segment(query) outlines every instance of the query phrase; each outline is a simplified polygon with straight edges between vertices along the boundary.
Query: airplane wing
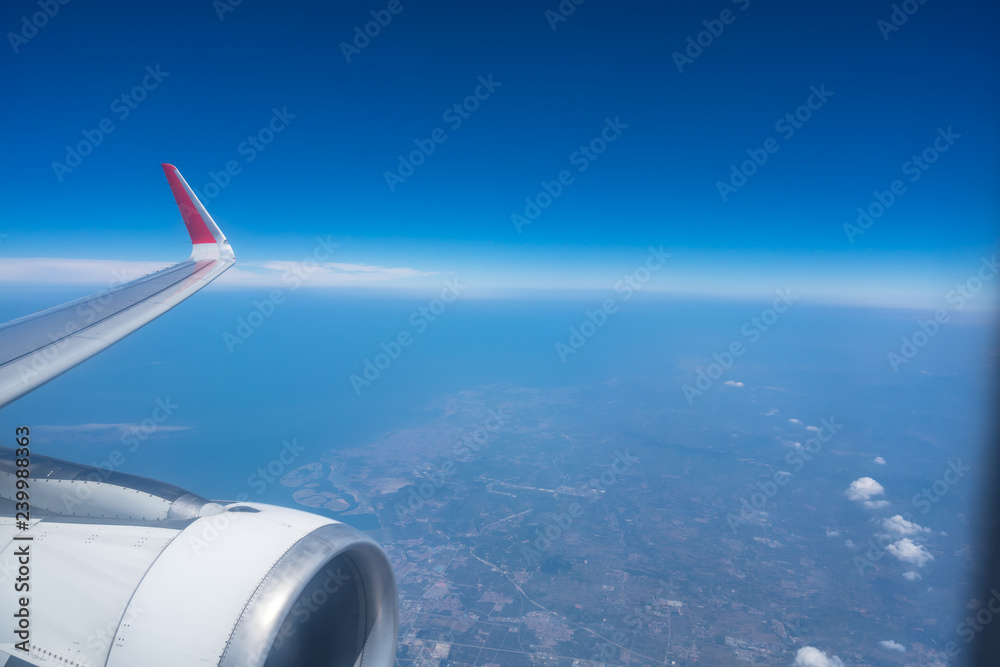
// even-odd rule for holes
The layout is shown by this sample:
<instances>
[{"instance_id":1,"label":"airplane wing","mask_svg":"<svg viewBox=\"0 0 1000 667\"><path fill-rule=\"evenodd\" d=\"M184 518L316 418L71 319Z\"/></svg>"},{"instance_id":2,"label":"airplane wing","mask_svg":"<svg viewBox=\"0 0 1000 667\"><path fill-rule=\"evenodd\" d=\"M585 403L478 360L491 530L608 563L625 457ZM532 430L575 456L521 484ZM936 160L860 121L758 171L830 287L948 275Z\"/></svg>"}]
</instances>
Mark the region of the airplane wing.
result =
<instances>
[{"instance_id":1,"label":"airplane wing","mask_svg":"<svg viewBox=\"0 0 1000 667\"><path fill-rule=\"evenodd\" d=\"M95 294L0 325L0 408L93 356L161 315L206 286L235 263L235 256L226 238L176 168L164 163L163 168L192 242L191 256L183 262L125 284L110 287Z\"/></svg>"},{"instance_id":2,"label":"airplane wing","mask_svg":"<svg viewBox=\"0 0 1000 667\"><path fill-rule=\"evenodd\" d=\"M25 619L26 625L0 624L0 667L25 667L50 665L271 667L277 665L339 665L361 667L393 667L399 618L397 586L389 558L371 537L341 522L310 513L248 501L249 493L234 501L213 501L171 485L104 467L80 465L0 446L0 584L11 585L13 573L27 573L27 561L38 575L19 595L0 594L0 618ZM221 232L175 168L165 164L164 169L192 241L192 255L184 262L120 286L0 326L0 407L106 348L195 293L234 264L234 255ZM24 506L30 485L30 513Z\"/></svg>"}]
</instances>

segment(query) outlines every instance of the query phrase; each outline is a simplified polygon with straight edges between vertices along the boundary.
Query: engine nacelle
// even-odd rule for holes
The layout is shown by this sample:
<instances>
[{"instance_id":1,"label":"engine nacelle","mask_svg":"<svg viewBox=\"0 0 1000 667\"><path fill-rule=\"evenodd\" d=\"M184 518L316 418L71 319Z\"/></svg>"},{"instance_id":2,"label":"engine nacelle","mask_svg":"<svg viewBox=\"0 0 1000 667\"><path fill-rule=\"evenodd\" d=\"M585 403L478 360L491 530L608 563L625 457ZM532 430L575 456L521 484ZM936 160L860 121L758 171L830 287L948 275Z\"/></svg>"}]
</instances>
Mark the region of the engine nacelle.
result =
<instances>
[{"instance_id":1,"label":"engine nacelle","mask_svg":"<svg viewBox=\"0 0 1000 667\"><path fill-rule=\"evenodd\" d=\"M19 641L10 623L0 624L0 665L7 653L29 664L122 667L172 667L206 665L225 667L264 667L320 666L391 667L395 660L398 608L395 578L385 553L371 538L348 525L302 511L254 503L211 502L176 487L147 479L35 456L31 466L31 528L20 532L14 523L14 461L11 450L0 450L0 617L11 619L19 603L13 586L20 566L16 552L28 548L30 643L11 650Z\"/></svg>"}]
</instances>

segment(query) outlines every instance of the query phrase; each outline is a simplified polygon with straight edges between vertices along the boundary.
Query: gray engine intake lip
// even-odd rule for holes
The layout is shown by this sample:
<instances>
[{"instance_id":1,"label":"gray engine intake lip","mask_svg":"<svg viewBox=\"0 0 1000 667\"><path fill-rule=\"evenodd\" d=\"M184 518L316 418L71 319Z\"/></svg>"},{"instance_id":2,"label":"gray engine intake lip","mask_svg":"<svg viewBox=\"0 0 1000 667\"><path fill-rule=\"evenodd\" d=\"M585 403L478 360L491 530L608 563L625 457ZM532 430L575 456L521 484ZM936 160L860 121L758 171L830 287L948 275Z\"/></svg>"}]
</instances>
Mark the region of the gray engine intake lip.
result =
<instances>
[{"instance_id":1,"label":"gray engine intake lip","mask_svg":"<svg viewBox=\"0 0 1000 667\"><path fill-rule=\"evenodd\" d=\"M294 607L313 579L335 560L351 568L350 577L355 577L361 597L361 613L364 619L361 636L356 639L363 645L354 664L358 667L394 667L398 629L398 598L394 575L387 557L379 545L363 533L345 524L337 523L320 527L296 543L278 560L258 586L238 620L219 663L220 667L264 667L281 630L289 620Z\"/></svg>"}]
</instances>

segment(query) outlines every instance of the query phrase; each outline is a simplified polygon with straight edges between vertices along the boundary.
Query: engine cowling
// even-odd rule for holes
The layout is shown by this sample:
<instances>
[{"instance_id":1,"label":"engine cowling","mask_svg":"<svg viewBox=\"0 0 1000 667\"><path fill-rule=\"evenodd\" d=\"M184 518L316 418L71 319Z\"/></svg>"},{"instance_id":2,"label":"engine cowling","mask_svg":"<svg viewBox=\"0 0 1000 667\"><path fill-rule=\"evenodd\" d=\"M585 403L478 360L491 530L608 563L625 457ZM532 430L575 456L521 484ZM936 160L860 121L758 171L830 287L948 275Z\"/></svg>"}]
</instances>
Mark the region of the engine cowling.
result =
<instances>
[{"instance_id":1,"label":"engine cowling","mask_svg":"<svg viewBox=\"0 0 1000 667\"><path fill-rule=\"evenodd\" d=\"M0 589L11 589L0 597L0 616L11 618L16 606L12 577L17 571L16 549L29 545L31 630L27 653L16 649L10 654L31 664L121 667L176 667L184 665L217 665L221 667L290 667L294 665L388 667L394 664L398 623L398 604L394 574L382 548L368 536L345 524L302 511L256 503L212 502L173 486L147 479L35 456L31 466L32 527L18 532L13 519L14 460L11 450L0 450ZM0 627L0 655L19 640L7 623ZM14 535L33 539L14 541Z\"/></svg>"}]
</instances>

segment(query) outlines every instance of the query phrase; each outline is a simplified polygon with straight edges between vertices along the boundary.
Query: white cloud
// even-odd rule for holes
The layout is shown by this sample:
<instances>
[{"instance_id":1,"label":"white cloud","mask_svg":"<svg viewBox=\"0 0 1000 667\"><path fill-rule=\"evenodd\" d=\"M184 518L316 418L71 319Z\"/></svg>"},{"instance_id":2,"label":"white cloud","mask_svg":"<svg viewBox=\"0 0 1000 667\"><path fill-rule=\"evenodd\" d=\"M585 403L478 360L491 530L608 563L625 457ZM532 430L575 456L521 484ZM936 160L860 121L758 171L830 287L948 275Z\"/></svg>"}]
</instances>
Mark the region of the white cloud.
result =
<instances>
[{"instance_id":1,"label":"white cloud","mask_svg":"<svg viewBox=\"0 0 1000 667\"><path fill-rule=\"evenodd\" d=\"M222 284L232 286L275 287L287 287L298 282L290 279L301 274L301 286L306 287L327 287L381 283L388 281L410 280L433 275L433 272L421 271L411 268L391 267L354 263L327 262L311 264L308 270L298 261L272 260L258 263L241 263L222 276L219 280Z\"/></svg>"},{"instance_id":2,"label":"white cloud","mask_svg":"<svg viewBox=\"0 0 1000 667\"><path fill-rule=\"evenodd\" d=\"M840 532L836 530L826 530L826 536L829 537L838 537L840 536Z\"/></svg>"},{"instance_id":3,"label":"white cloud","mask_svg":"<svg viewBox=\"0 0 1000 667\"><path fill-rule=\"evenodd\" d=\"M740 388L744 387L744 383L731 380L728 380L723 383L727 386L736 387Z\"/></svg>"},{"instance_id":4,"label":"white cloud","mask_svg":"<svg viewBox=\"0 0 1000 667\"><path fill-rule=\"evenodd\" d=\"M799 419L793 418L792 418L788 420L790 423L801 425L802 423Z\"/></svg>"},{"instance_id":5,"label":"white cloud","mask_svg":"<svg viewBox=\"0 0 1000 667\"><path fill-rule=\"evenodd\" d=\"M102 260L85 259L32 258L5 258L0 264L0 283L17 283L37 285L70 284L99 285L107 287L116 286L159 270L171 265L163 262Z\"/></svg>"},{"instance_id":6,"label":"white cloud","mask_svg":"<svg viewBox=\"0 0 1000 667\"><path fill-rule=\"evenodd\" d=\"M843 661L837 656L829 656L824 652L812 646L807 646L798 650L793 667L844 667Z\"/></svg>"},{"instance_id":7,"label":"white cloud","mask_svg":"<svg viewBox=\"0 0 1000 667\"><path fill-rule=\"evenodd\" d=\"M902 576L909 581L915 581L922 578L918 572L914 571L908 571L904 572Z\"/></svg>"},{"instance_id":8,"label":"white cloud","mask_svg":"<svg viewBox=\"0 0 1000 667\"><path fill-rule=\"evenodd\" d=\"M919 568L934 560L933 555L922 546L914 542L908 538L904 538L896 542L887 546L886 550L902 562L909 563L915 565Z\"/></svg>"},{"instance_id":9,"label":"white cloud","mask_svg":"<svg viewBox=\"0 0 1000 667\"><path fill-rule=\"evenodd\" d=\"M885 465L886 463L885 459L880 456L876 456L873 462L879 465Z\"/></svg>"},{"instance_id":10,"label":"white cloud","mask_svg":"<svg viewBox=\"0 0 1000 667\"><path fill-rule=\"evenodd\" d=\"M820 428L812 425L809 425L804 428L809 431L816 432L820 431Z\"/></svg>"},{"instance_id":11,"label":"white cloud","mask_svg":"<svg viewBox=\"0 0 1000 667\"><path fill-rule=\"evenodd\" d=\"M916 523L909 521L897 514L889 518L884 519L880 522L885 532L884 534L897 538L907 537L923 533L930 532L929 528L923 527Z\"/></svg>"},{"instance_id":12,"label":"white cloud","mask_svg":"<svg viewBox=\"0 0 1000 667\"><path fill-rule=\"evenodd\" d=\"M219 284L234 287L265 287L286 288L301 281L301 286L326 287L377 284L393 281L406 283L435 274L431 272L402 267L388 267L357 263L323 262L310 262L308 266L296 261L273 260L261 262L241 262L217 280ZM65 285L69 284L115 286L154 272L171 265L166 262L47 258L5 258L0 264L0 284ZM293 283L288 277L296 275L300 278Z\"/></svg>"},{"instance_id":13,"label":"white cloud","mask_svg":"<svg viewBox=\"0 0 1000 667\"><path fill-rule=\"evenodd\" d=\"M891 640L884 640L879 642L880 646L888 650L898 651L902 653L906 652L906 647L898 642Z\"/></svg>"},{"instance_id":14,"label":"white cloud","mask_svg":"<svg viewBox=\"0 0 1000 667\"><path fill-rule=\"evenodd\" d=\"M884 494L884 487L871 477L861 477L850 484L845 493L850 500L864 503L870 507L875 506L880 502L888 505L887 501L870 501L875 496Z\"/></svg>"},{"instance_id":15,"label":"white cloud","mask_svg":"<svg viewBox=\"0 0 1000 667\"><path fill-rule=\"evenodd\" d=\"M765 412L765 416L771 416L777 413L779 411L775 408L771 408L766 414Z\"/></svg>"}]
</instances>

